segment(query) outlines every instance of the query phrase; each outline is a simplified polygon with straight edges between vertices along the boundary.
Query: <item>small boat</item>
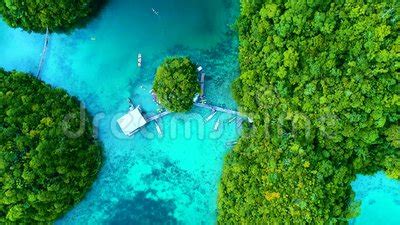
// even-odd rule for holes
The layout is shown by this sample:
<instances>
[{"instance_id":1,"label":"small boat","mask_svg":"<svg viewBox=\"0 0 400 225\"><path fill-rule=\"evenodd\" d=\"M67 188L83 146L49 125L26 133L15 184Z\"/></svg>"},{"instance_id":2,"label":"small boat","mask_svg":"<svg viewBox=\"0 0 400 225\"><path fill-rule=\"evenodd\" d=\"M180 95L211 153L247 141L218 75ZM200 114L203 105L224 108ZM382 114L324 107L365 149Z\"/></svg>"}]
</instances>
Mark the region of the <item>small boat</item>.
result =
<instances>
[{"instance_id":1,"label":"small boat","mask_svg":"<svg viewBox=\"0 0 400 225\"><path fill-rule=\"evenodd\" d=\"M205 119L205 122L207 122L211 120L217 112L214 110L213 110L211 114Z\"/></svg>"},{"instance_id":2,"label":"small boat","mask_svg":"<svg viewBox=\"0 0 400 225\"><path fill-rule=\"evenodd\" d=\"M227 148L228 147L232 147L237 144L237 141L230 141L226 143Z\"/></svg>"},{"instance_id":3,"label":"small boat","mask_svg":"<svg viewBox=\"0 0 400 225\"><path fill-rule=\"evenodd\" d=\"M138 65L137 63L138 67L140 67L142 66L142 56L139 52L138 57Z\"/></svg>"},{"instance_id":4,"label":"small boat","mask_svg":"<svg viewBox=\"0 0 400 225\"><path fill-rule=\"evenodd\" d=\"M213 131L218 131L220 124L220 120L219 118L215 124L213 129L215 130Z\"/></svg>"},{"instance_id":5,"label":"small boat","mask_svg":"<svg viewBox=\"0 0 400 225\"><path fill-rule=\"evenodd\" d=\"M248 121L249 123L253 123L254 122L253 119L252 119L249 117L248 116Z\"/></svg>"},{"instance_id":6,"label":"small boat","mask_svg":"<svg viewBox=\"0 0 400 225\"><path fill-rule=\"evenodd\" d=\"M152 9L153 13L158 16L159 16L159 12L157 11L153 8Z\"/></svg>"},{"instance_id":7,"label":"small boat","mask_svg":"<svg viewBox=\"0 0 400 225\"><path fill-rule=\"evenodd\" d=\"M200 95L198 94L196 94L193 99L193 102L196 103L199 101Z\"/></svg>"},{"instance_id":8,"label":"small boat","mask_svg":"<svg viewBox=\"0 0 400 225\"><path fill-rule=\"evenodd\" d=\"M227 121L229 122L227 123L232 123L236 118L237 117L233 117Z\"/></svg>"},{"instance_id":9,"label":"small boat","mask_svg":"<svg viewBox=\"0 0 400 225\"><path fill-rule=\"evenodd\" d=\"M128 97L127 102L128 100L129 108L130 110L134 110L135 109L132 99Z\"/></svg>"},{"instance_id":10,"label":"small boat","mask_svg":"<svg viewBox=\"0 0 400 225\"><path fill-rule=\"evenodd\" d=\"M237 128L241 128L243 124L243 119L240 118L240 119L236 121Z\"/></svg>"},{"instance_id":11,"label":"small boat","mask_svg":"<svg viewBox=\"0 0 400 225\"><path fill-rule=\"evenodd\" d=\"M155 123L156 129L160 137L164 136L163 135L162 129L161 128L157 121L155 121Z\"/></svg>"}]
</instances>

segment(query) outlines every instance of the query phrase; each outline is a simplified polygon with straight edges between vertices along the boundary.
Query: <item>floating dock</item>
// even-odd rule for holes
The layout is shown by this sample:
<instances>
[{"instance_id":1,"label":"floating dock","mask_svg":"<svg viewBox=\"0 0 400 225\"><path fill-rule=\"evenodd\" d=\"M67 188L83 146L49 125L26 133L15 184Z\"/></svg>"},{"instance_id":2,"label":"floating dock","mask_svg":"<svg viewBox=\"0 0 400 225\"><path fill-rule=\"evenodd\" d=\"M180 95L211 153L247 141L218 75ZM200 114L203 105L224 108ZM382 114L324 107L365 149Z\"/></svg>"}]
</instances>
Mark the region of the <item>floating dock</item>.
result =
<instances>
[{"instance_id":1,"label":"floating dock","mask_svg":"<svg viewBox=\"0 0 400 225\"><path fill-rule=\"evenodd\" d=\"M156 128L159 135L162 136L163 134L162 130L157 121L159 119L171 113L167 111L163 112L153 116L146 118L144 116L139 106L135 108L130 110L127 114L122 117L117 121L121 129L125 135L130 136L131 136L136 133L143 127L149 123L153 121L155 122Z\"/></svg>"},{"instance_id":2,"label":"floating dock","mask_svg":"<svg viewBox=\"0 0 400 225\"><path fill-rule=\"evenodd\" d=\"M121 129L126 136L131 136L137 132L144 126L148 123L148 122L144 116L139 106L135 108L130 110L129 112L119 119L117 121Z\"/></svg>"}]
</instances>

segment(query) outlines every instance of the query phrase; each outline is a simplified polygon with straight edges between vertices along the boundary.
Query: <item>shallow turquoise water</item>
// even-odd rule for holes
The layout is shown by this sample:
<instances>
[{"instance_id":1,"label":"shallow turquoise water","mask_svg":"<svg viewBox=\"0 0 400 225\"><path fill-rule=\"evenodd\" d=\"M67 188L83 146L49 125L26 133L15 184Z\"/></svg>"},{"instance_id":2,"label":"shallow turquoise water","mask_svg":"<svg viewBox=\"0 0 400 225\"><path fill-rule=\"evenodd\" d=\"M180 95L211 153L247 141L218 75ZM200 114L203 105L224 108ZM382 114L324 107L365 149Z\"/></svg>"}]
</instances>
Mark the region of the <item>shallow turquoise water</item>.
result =
<instances>
[{"instance_id":1,"label":"shallow turquoise water","mask_svg":"<svg viewBox=\"0 0 400 225\"><path fill-rule=\"evenodd\" d=\"M60 224L215 224L217 186L222 167L223 156L229 150L226 143L237 138L240 132L234 124L225 124L220 132L212 132L213 124L219 116L228 119L226 115L220 114L209 123L202 122L208 111L196 109L185 115L171 115L162 120L164 134L162 138L158 137L153 123L142 132L130 139L124 137L116 125L116 119L127 111L126 97L130 97L151 115L157 111L149 93L156 68L166 55L188 55L196 62L203 66L207 74L206 93L210 102L232 108L236 107L230 95L230 84L238 74L237 47L237 34L231 31L230 26L238 15L239 6L237 1L229 0L163 0L111 0L99 17L84 29L76 31L69 35L52 35L42 77L45 82L66 89L69 93L78 97L95 117L99 136L104 144L106 161L98 179L85 199L70 212L57 222ZM5 24L0 22L0 65L10 70L14 69L36 73L43 42L43 36L8 28ZM366 224L362 221L370 221L371 212L378 208L392 215L398 210L398 196L399 184L384 178L359 178L353 187L361 198L374 199L376 204L363 204L363 214L356 220L356 224ZM136 67L136 58L139 51L143 56L144 63L142 70ZM159 17L154 14L150 8L155 8L159 13ZM395 217L392 224L400 223ZM365 180L374 185L366 185ZM382 191L381 195L373 194ZM389 189L393 192L384 191Z\"/></svg>"},{"instance_id":2,"label":"shallow turquoise water","mask_svg":"<svg viewBox=\"0 0 400 225\"><path fill-rule=\"evenodd\" d=\"M156 113L157 108L148 92L151 88L155 70L166 55L188 55L196 62L203 66L207 75L206 93L210 102L235 108L235 104L230 95L230 85L233 79L238 76L237 45L237 36L230 28L238 13L238 2L227 0L216 0L198 1L176 0L164 1L112 0L97 18L85 29L77 31L69 35L52 35L42 77L45 82L65 89L70 93L79 97L98 122L100 138L104 144L106 161L98 179L85 199L63 218L59 219L58 224L157 224L161 223L206 224L214 224L216 217L216 206L217 186L222 167L223 157L227 150L226 142L237 139L239 132L234 124L226 124L220 132L211 132L215 120L220 116L229 119L224 115L219 114L214 120L204 124L203 117L209 115L208 111L196 109L186 115L171 115L162 120L164 138L158 138L154 124L150 124L143 132L130 139L125 138L116 125L116 119L128 110L127 97L131 97L136 104L140 104L144 110L150 114ZM31 34L8 28L5 24L0 23L0 46L5 53L0 56L1 65L8 69L16 69L35 73L37 68L43 43L43 36ZM143 69L138 69L136 65L138 52L143 54ZM185 130L185 120L194 125ZM150 8L155 8L159 13L159 17L154 14Z\"/></svg>"},{"instance_id":3,"label":"shallow turquoise water","mask_svg":"<svg viewBox=\"0 0 400 225\"><path fill-rule=\"evenodd\" d=\"M400 224L400 182L392 179L388 179L382 171L372 176L363 176L359 175L352 185L353 189L356 194L356 200L362 200L361 209L361 215L357 218L353 220L351 224L360 225L379 225L383 224L392 225L396 225Z\"/></svg>"}]
</instances>

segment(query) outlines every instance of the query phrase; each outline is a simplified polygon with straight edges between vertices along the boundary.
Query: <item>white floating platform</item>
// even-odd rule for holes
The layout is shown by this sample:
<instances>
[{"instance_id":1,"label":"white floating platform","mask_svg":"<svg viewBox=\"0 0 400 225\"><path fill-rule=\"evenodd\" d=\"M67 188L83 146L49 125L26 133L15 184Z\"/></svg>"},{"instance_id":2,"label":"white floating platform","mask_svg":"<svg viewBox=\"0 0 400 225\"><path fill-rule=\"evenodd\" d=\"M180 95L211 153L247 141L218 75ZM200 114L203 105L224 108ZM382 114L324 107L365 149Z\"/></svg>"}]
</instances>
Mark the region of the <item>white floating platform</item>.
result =
<instances>
[{"instance_id":1,"label":"white floating platform","mask_svg":"<svg viewBox=\"0 0 400 225\"><path fill-rule=\"evenodd\" d=\"M125 115L119 119L117 121L121 129L125 135L130 136L131 136L139 130L139 129L147 124L147 121L143 116L139 107L135 108L136 109L131 110Z\"/></svg>"}]
</instances>

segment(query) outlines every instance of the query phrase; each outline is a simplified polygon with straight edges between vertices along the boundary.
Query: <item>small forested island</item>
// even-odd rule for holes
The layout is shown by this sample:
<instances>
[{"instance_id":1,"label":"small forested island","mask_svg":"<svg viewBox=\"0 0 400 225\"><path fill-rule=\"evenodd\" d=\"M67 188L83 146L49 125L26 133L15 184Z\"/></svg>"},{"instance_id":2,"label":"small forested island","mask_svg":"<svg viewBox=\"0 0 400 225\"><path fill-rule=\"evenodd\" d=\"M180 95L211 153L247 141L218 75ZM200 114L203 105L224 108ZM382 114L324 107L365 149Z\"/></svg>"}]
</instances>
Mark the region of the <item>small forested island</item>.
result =
<instances>
[{"instance_id":1,"label":"small forested island","mask_svg":"<svg viewBox=\"0 0 400 225\"><path fill-rule=\"evenodd\" d=\"M166 109L172 112L185 112L191 109L193 105L193 100L196 94L200 92L200 87L195 65L188 57L177 57L173 58L167 58L159 67L156 72L153 89L156 94L159 101Z\"/></svg>"},{"instance_id":2,"label":"small forested island","mask_svg":"<svg viewBox=\"0 0 400 225\"><path fill-rule=\"evenodd\" d=\"M18 72L6 72L0 68L0 144L0 224L48 224L53 222L81 200L96 178L102 163L102 149L98 142L94 140L91 119L87 114L81 114L80 104L77 99L69 96L64 90L52 88L30 75Z\"/></svg>"},{"instance_id":3,"label":"small forested island","mask_svg":"<svg viewBox=\"0 0 400 225\"><path fill-rule=\"evenodd\" d=\"M345 224L357 214L359 208L350 185L357 174L370 174L383 169L391 178L400 179L399 72L400 43L399 6L396 1L251 1L241 0L241 16L239 22L241 75L234 83L234 96L243 112L255 119L253 129L246 129L237 146L227 155L219 191L218 224Z\"/></svg>"},{"instance_id":4,"label":"small forested island","mask_svg":"<svg viewBox=\"0 0 400 225\"><path fill-rule=\"evenodd\" d=\"M10 0L0 0L0 13L5 21L12 27L20 27L27 31L39 32L44 33L48 28L50 32L62 32L70 30L81 24L84 24L102 5L105 0L82 0L78 1L72 0L45 0L47 1L29 0L18 1Z\"/></svg>"}]
</instances>

